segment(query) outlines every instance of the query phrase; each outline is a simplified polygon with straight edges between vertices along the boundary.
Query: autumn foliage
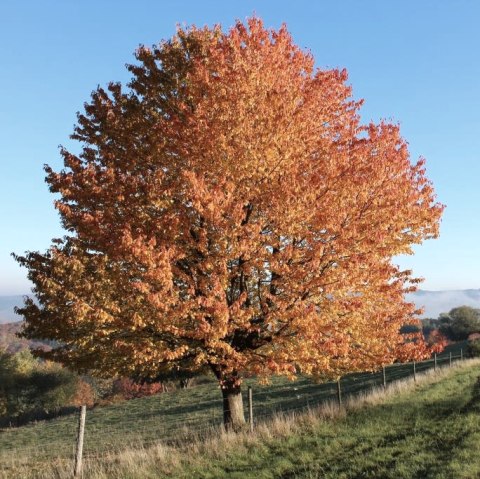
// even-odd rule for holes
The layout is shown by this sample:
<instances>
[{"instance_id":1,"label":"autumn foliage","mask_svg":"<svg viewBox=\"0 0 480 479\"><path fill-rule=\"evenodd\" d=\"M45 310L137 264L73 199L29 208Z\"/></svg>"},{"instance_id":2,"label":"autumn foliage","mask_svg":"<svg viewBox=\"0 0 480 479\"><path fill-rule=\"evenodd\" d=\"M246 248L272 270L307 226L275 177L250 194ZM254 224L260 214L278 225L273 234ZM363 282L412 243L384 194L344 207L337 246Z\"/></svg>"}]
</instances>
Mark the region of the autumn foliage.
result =
<instances>
[{"instance_id":1,"label":"autumn foliage","mask_svg":"<svg viewBox=\"0 0 480 479\"><path fill-rule=\"evenodd\" d=\"M442 352L449 342L445 335L441 331L437 330L433 330L429 335L427 339L427 345L429 350L428 353L438 353Z\"/></svg>"},{"instance_id":2,"label":"autumn foliage","mask_svg":"<svg viewBox=\"0 0 480 479\"><path fill-rule=\"evenodd\" d=\"M136 398L146 397L157 394L163 391L162 383L158 382L148 383L139 383L130 378L123 377L115 380L113 384L112 393L113 396L119 396L123 399L127 399L128 400Z\"/></svg>"},{"instance_id":3,"label":"autumn foliage","mask_svg":"<svg viewBox=\"0 0 480 479\"><path fill-rule=\"evenodd\" d=\"M43 355L83 369L135 377L153 377L166 365L181 362L184 368L195 370L208 365L223 387L226 410L245 375L314 374L323 377L337 377L351 371L372 370L418 351L429 352L424 342L407 340L398 331L415 317L415 306L404 301L404 293L416 288L410 271L400 271L391 260L398 254L412 253L411 246L436 236L443 207L436 202L432 186L426 177L423 159L412 164L397 125L385 123L363 125L358 114L362 101L353 101L345 70L316 70L313 57L295 46L285 27L277 31L265 29L260 19L253 18L224 33L219 27L179 29L174 37L152 49L142 47L136 52L137 64L128 67L133 76L127 90L115 82L94 92L71 137L83 146L79 156L62 149L65 169L57 173L47 166L47 181L52 192L60 195L56 205L68 234L44 253L34 252L17 258L28 270L40 305L28 300L21 312L26 318L25 336L55 339L61 346Z\"/></svg>"}]
</instances>

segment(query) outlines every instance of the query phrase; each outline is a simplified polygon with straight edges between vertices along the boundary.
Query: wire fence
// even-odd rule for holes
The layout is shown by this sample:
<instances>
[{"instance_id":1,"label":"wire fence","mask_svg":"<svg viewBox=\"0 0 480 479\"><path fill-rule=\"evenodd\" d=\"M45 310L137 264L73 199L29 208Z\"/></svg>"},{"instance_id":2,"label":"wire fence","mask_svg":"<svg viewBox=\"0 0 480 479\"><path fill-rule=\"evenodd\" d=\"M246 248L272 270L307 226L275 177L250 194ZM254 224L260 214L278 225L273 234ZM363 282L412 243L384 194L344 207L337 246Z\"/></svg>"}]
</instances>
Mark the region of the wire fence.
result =
<instances>
[{"instance_id":1,"label":"wire fence","mask_svg":"<svg viewBox=\"0 0 480 479\"><path fill-rule=\"evenodd\" d=\"M149 447L156 444L182 444L219 431L223 422L222 397L218 390L212 387L213 383L188 390L165 393L158 396L125 402L120 405L95 408L87 413L83 445L83 457L87 460L118 453L129 448ZM414 363L396 363L374 373L360 373L347 375L338 382L316 383L304 377L292 383L275 377L267 387L250 382L253 387L253 402L251 406L254 424L266 422L279 414L292 414L314 408L329 402L341 402L351 397L430 370L452 365L456 361L463 359L463 350L457 354L444 354L425 361ZM48 421L43 421L19 428L4 429L0 434L0 471L13 470L19 465L40 467L42 463L74 461L76 451L78 424L78 415L71 415ZM247 390L243 400L247 405Z\"/></svg>"}]
</instances>

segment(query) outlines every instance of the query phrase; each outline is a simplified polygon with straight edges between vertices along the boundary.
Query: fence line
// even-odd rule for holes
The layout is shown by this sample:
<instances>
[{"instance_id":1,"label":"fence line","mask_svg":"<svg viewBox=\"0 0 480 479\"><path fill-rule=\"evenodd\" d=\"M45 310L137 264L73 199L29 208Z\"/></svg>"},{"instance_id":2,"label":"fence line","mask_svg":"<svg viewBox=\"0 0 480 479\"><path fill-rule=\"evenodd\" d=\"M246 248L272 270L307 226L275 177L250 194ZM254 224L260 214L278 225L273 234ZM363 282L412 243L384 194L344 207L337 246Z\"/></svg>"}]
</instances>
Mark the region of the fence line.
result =
<instances>
[{"instance_id":1,"label":"fence line","mask_svg":"<svg viewBox=\"0 0 480 479\"><path fill-rule=\"evenodd\" d=\"M90 425L88 412L87 414L83 452L83 457L89 460L111 453L116 454L128 445L146 447L154 444L177 443L183 438L192 438L217 430L222 423L221 398L191 403L190 407L195 407L193 414L199 413L203 416L184 418L181 428L177 427L179 416L154 414L154 408L146 410L147 415L138 412L129 412L127 407L119 409L117 413L125 412L126 419L144 423L144 427L132 429L129 424L124 425L116 423L105 427L98 423L101 419L97 414ZM267 421L277 414L291 414L331 402L339 400L336 382L319 384L309 383L273 386L268 389L260 387L254 389L254 399L249 410L249 417L255 417L251 425ZM462 350L459 355L451 355L441 356L421 362L395 363L378 372L348 375L341 379L341 399L345 399L373 388L378 388L401 379L410 377L439 366L451 365L454 360L462 360L464 355ZM24 445L4 444L0 434L0 464L9 459L21 462L33 461L37 463L44 460L72 460L75 456L75 445L74 441L76 417L61 425L64 429L71 428L72 444L60 444ZM269 399L281 395L281 400L271 406ZM32 427L30 432L34 435L37 425Z\"/></svg>"}]
</instances>

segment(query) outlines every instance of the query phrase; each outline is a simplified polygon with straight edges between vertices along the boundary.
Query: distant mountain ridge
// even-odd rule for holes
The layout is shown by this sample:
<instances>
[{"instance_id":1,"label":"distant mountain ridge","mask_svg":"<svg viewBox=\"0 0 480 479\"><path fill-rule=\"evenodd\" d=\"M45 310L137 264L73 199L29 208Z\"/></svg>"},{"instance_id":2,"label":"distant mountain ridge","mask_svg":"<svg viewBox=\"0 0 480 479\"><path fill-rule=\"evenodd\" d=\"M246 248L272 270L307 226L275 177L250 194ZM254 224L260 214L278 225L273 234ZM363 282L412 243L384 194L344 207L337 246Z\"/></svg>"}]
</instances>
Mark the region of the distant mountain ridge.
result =
<instances>
[{"instance_id":1,"label":"distant mountain ridge","mask_svg":"<svg viewBox=\"0 0 480 479\"><path fill-rule=\"evenodd\" d=\"M422 307L425 311L422 317L429 318L437 318L440 313L449 311L455 307L464 305L473 307L480 308L480 289L466 289L462 290L432 291L422 290L407 295L407 300L414 302L418 308ZM15 296L0 296L0 324L2 324L20 321L22 318L14 313L14 307L23 305L23 295L17 295Z\"/></svg>"},{"instance_id":2,"label":"distant mountain ridge","mask_svg":"<svg viewBox=\"0 0 480 479\"><path fill-rule=\"evenodd\" d=\"M407 294L406 299L415 303L417 307L421 307L425 310L422 317L427 318L437 318L441 313L448 312L453 308L460 306L468 306L476 308L480 308L480 289L468 289L464 290L457 290L437 291L419 290L415 293Z\"/></svg>"},{"instance_id":3,"label":"distant mountain ridge","mask_svg":"<svg viewBox=\"0 0 480 479\"><path fill-rule=\"evenodd\" d=\"M10 353L14 353L26 349L36 349L40 348L46 350L50 350L53 343L49 341L35 340L31 340L17 337L17 333L21 331L23 324L24 323L20 321L10 323L0 324L0 351L5 350Z\"/></svg>"}]
</instances>

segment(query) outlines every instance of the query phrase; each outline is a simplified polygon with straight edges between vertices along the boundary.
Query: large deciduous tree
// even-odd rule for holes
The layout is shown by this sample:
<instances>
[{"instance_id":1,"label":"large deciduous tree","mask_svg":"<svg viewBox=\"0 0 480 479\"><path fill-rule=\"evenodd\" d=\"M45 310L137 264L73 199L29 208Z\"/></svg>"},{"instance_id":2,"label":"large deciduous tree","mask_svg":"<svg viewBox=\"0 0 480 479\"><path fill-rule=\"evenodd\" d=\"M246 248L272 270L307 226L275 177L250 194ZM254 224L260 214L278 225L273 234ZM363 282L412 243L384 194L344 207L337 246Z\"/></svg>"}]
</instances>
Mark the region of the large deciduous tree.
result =
<instances>
[{"instance_id":1,"label":"large deciduous tree","mask_svg":"<svg viewBox=\"0 0 480 479\"><path fill-rule=\"evenodd\" d=\"M362 125L359 116L360 101L353 100L345 71L315 69L313 57L295 46L285 27L269 31L255 17L225 33L218 27L179 29L174 37L152 49L141 47L136 53L137 63L128 67L133 76L127 90L117 83L95 90L71 137L82 144L79 156L62 149L65 169L57 173L47 166L47 182L59 198L55 203L68 234L44 253L30 252L16 259L28 269L38 303L28 299L20 311L26 318L25 336L57 340L60 346L42 355L79 368L104 373L150 378L171 365L194 370L208 366L217 377L223 391L225 424L236 425L244 420L239 386L246 375L311 374L327 378L358 370L371 370L405 355L425 351L424 344L405 340L399 328L414 319L415 305L404 301L404 292L415 288L410 271L400 271L391 260L395 255L411 253L411 246L436 236L443 206L435 202L432 186L425 175L423 159L413 164L397 125L386 123Z\"/></svg>"}]
</instances>

